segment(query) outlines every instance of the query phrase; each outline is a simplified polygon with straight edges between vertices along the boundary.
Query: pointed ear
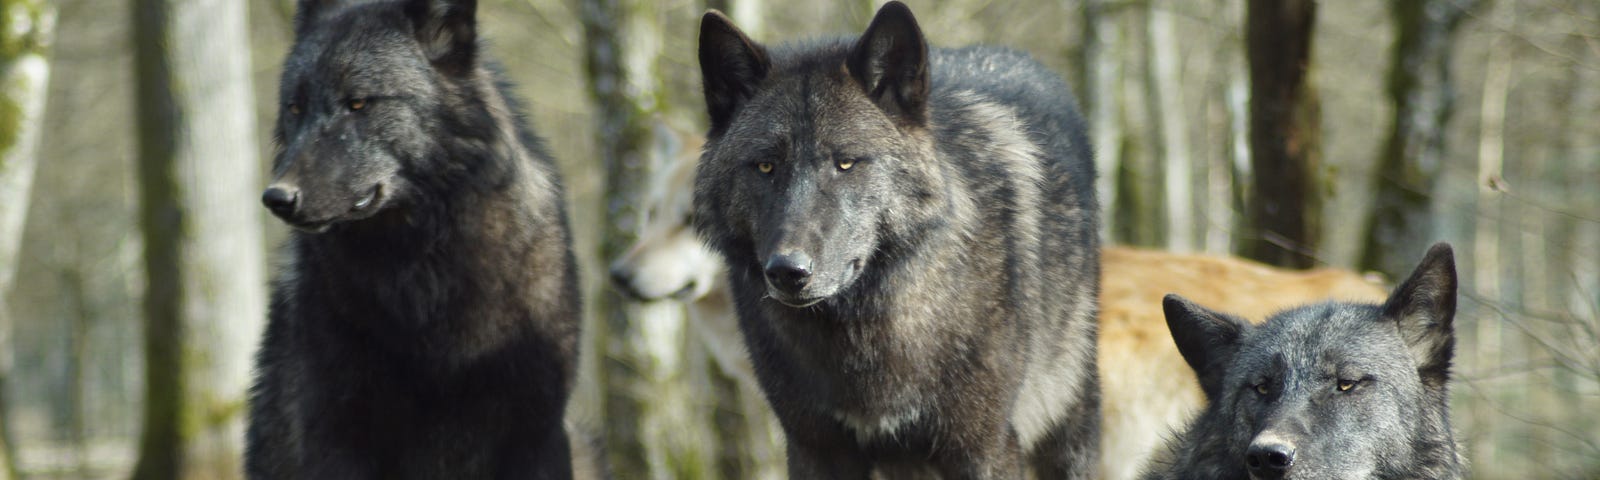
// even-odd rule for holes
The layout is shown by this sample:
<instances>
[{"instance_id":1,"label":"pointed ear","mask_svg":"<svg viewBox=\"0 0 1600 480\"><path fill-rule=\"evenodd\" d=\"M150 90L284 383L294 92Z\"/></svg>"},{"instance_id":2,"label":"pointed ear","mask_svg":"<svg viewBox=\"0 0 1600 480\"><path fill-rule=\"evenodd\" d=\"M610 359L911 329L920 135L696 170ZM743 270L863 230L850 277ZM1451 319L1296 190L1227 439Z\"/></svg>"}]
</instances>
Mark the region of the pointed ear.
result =
<instances>
[{"instance_id":1,"label":"pointed ear","mask_svg":"<svg viewBox=\"0 0 1600 480\"><path fill-rule=\"evenodd\" d=\"M1243 332L1252 326L1246 321L1234 316L1210 310L1175 294L1169 294L1163 298L1163 307L1169 329L1179 351L1186 361L1195 371L1203 390L1209 399L1219 399L1222 387L1221 383L1228 367L1237 351Z\"/></svg>"},{"instance_id":2,"label":"pointed ear","mask_svg":"<svg viewBox=\"0 0 1600 480\"><path fill-rule=\"evenodd\" d=\"M710 10L703 16L700 33L698 54L702 72L705 97L710 118L711 130L716 131L725 128L740 105L752 97L757 87L766 77L770 68L770 61L764 47L750 39L719 11Z\"/></svg>"},{"instance_id":3,"label":"pointed ear","mask_svg":"<svg viewBox=\"0 0 1600 480\"><path fill-rule=\"evenodd\" d=\"M471 71L476 62L477 44L475 12L477 0L408 0L404 10L413 23L415 35L425 54L436 68L449 75L463 75Z\"/></svg>"},{"instance_id":4,"label":"pointed ear","mask_svg":"<svg viewBox=\"0 0 1600 480\"><path fill-rule=\"evenodd\" d=\"M1457 278L1452 249L1447 243L1439 243L1431 247L1412 275L1397 287L1382 307L1381 319L1396 322L1400 333L1417 365L1419 373L1426 385L1441 387L1448 381L1455 341L1453 319L1456 308Z\"/></svg>"},{"instance_id":5,"label":"pointed ear","mask_svg":"<svg viewBox=\"0 0 1600 480\"><path fill-rule=\"evenodd\" d=\"M897 1L891 1L880 9L865 32L852 47L847 60L847 68L854 79L877 105L892 116L916 124L924 123L929 87L928 46L918 24L907 6Z\"/></svg>"}]
</instances>

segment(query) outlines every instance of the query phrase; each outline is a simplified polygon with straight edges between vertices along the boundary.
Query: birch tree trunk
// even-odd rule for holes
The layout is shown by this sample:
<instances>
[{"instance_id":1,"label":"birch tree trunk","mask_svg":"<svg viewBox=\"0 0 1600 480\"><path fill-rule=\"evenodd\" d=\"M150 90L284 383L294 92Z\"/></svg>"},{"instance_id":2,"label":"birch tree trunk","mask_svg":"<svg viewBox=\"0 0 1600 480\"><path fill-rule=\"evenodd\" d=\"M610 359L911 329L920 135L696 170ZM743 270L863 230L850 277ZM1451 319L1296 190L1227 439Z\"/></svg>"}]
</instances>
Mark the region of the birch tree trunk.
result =
<instances>
[{"instance_id":1,"label":"birch tree trunk","mask_svg":"<svg viewBox=\"0 0 1600 480\"><path fill-rule=\"evenodd\" d=\"M1402 278L1412 268L1414 252L1420 251L1436 239L1433 205L1439 178L1443 176L1443 165L1448 156L1446 135L1454 107L1454 85L1450 75L1451 54L1457 29L1480 0L1418 0L1393 2L1390 6L1396 34L1388 80L1388 92L1395 109L1390 132L1374 170L1375 198L1367 225L1359 266L1362 270L1375 270L1394 278Z\"/></svg>"},{"instance_id":2,"label":"birch tree trunk","mask_svg":"<svg viewBox=\"0 0 1600 480\"><path fill-rule=\"evenodd\" d=\"M1513 67L1510 49L1505 38L1497 37L1492 40L1487 56L1480 111L1476 211L1474 222L1472 275L1475 293L1482 298L1500 299L1504 286L1501 280L1502 222L1505 210L1501 193L1505 146L1505 117ZM1474 369L1481 372L1494 371L1501 366L1505 345L1503 323L1486 317L1478 321L1476 327L1476 354ZM1492 404L1500 400L1499 392L1484 391L1485 402L1481 400L1472 404L1474 431L1487 433L1497 430L1499 413ZM1498 453L1497 439L1481 437L1469 442L1472 459L1493 466ZM1513 5L1500 6L1495 15L1507 29L1514 20Z\"/></svg>"},{"instance_id":3,"label":"birch tree trunk","mask_svg":"<svg viewBox=\"0 0 1600 480\"><path fill-rule=\"evenodd\" d=\"M1115 56L1121 45L1121 31L1117 22L1111 16L1110 0L1084 0L1080 29L1082 33L1079 47L1077 91L1082 113L1088 121L1095 152L1097 197L1101 208L1100 217L1106 221L1108 230L1119 228L1115 224L1116 174L1119 160L1122 155L1120 122L1116 94L1122 74L1120 60Z\"/></svg>"},{"instance_id":4,"label":"birch tree trunk","mask_svg":"<svg viewBox=\"0 0 1600 480\"><path fill-rule=\"evenodd\" d=\"M1168 6L1149 2L1147 6L1147 31L1146 44L1148 67L1146 73L1146 89L1151 98L1148 102L1150 124L1158 139L1156 151L1163 187L1166 234L1165 244L1168 250L1179 252L1191 252L1196 250L1195 228L1198 216L1194 194L1193 162L1187 138L1188 123L1183 92L1184 87L1179 78L1178 65L1178 49L1171 12L1167 11Z\"/></svg>"},{"instance_id":5,"label":"birch tree trunk","mask_svg":"<svg viewBox=\"0 0 1600 480\"><path fill-rule=\"evenodd\" d=\"M134 37L141 224L146 265L145 320L146 387L143 430L134 478L142 480L238 478L243 406L255 343L265 312L264 254L256 193L261 187L252 94L251 50L247 33L246 3L226 0L134 0Z\"/></svg>"},{"instance_id":6,"label":"birch tree trunk","mask_svg":"<svg viewBox=\"0 0 1600 480\"><path fill-rule=\"evenodd\" d=\"M633 305L608 288L597 315L605 323L597 327L592 337L603 343L606 356L602 370L609 465L617 478L704 478L715 474L718 447L708 404L692 386L694 357L686 354L690 344L682 305L669 302ZM597 141L605 169L605 223L599 259L616 259L636 238L641 222L644 184L665 154L651 151L659 134L653 127L656 116L665 109L658 66L662 56L663 34L654 3L642 0L581 0L579 8L586 46L586 63L591 97L597 109Z\"/></svg>"},{"instance_id":7,"label":"birch tree trunk","mask_svg":"<svg viewBox=\"0 0 1600 480\"><path fill-rule=\"evenodd\" d=\"M1246 225L1241 253L1248 258L1283 267L1304 268L1312 266L1321 229L1323 184L1320 153L1320 108L1310 74L1313 31L1317 8L1314 0L1249 0L1245 19L1251 84L1250 111L1250 130L1252 166L1252 191L1248 199Z\"/></svg>"},{"instance_id":8,"label":"birch tree trunk","mask_svg":"<svg viewBox=\"0 0 1600 480\"><path fill-rule=\"evenodd\" d=\"M9 0L0 6L0 480L19 479L16 456L17 446L10 422L9 382L13 364L11 336L13 326L7 299L14 282L36 166L49 78L48 48L54 34L55 10L53 3L43 0Z\"/></svg>"}]
</instances>

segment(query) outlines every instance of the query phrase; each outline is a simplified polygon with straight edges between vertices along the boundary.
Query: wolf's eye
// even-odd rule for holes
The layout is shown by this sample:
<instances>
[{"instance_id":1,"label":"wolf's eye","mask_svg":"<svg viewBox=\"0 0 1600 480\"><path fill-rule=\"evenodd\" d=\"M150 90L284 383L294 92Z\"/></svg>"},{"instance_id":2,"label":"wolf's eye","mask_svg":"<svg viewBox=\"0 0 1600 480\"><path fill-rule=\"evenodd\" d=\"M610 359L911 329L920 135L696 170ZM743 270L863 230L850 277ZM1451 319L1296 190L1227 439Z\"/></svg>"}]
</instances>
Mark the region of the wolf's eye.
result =
<instances>
[{"instance_id":1,"label":"wolf's eye","mask_svg":"<svg viewBox=\"0 0 1600 480\"><path fill-rule=\"evenodd\" d=\"M1351 380L1339 379L1337 382L1337 390L1343 392L1350 391L1359 381L1355 380Z\"/></svg>"},{"instance_id":2,"label":"wolf's eye","mask_svg":"<svg viewBox=\"0 0 1600 480\"><path fill-rule=\"evenodd\" d=\"M857 160L851 159L840 159L836 161L836 165L838 169L842 171L846 170L850 170L855 164Z\"/></svg>"},{"instance_id":3,"label":"wolf's eye","mask_svg":"<svg viewBox=\"0 0 1600 480\"><path fill-rule=\"evenodd\" d=\"M298 103L290 102L286 105L288 112L294 115L298 115L301 113L301 109Z\"/></svg>"},{"instance_id":4,"label":"wolf's eye","mask_svg":"<svg viewBox=\"0 0 1600 480\"><path fill-rule=\"evenodd\" d=\"M1260 395L1268 395L1270 392L1269 386L1264 382L1263 383L1259 383L1253 386L1253 390Z\"/></svg>"},{"instance_id":5,"label":"wolf's eye","mask_svg":"<svg viewBox=\"0 0 1600 480\"><path fill-rule=\"evenodd\" d=\"M363 109L367 104L367 100L359 98L349 100L347 104L348 108L352 111L358 111Z\"/></svg>"},{"instance_id":6,"label":"wolf's eye","mask_svg":"<svg viewBox=\"0 0 1600 480\"><path fill-rule=\"evenodd\" d=\"M761 162L757 164L757 168L761 173L766 174L771 173L774 169L774 164L770 162Z\"/></svg>"}]
</instances>

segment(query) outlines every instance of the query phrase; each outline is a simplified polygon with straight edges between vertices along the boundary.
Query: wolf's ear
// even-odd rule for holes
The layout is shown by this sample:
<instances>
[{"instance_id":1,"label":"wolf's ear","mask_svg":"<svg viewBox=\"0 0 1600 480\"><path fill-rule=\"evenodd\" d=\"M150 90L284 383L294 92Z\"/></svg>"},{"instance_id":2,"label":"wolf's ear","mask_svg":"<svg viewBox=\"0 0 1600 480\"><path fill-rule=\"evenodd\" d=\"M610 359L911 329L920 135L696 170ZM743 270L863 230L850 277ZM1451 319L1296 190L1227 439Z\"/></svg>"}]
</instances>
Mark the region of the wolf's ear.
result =
<instances>
[{"instance_id":1,"label":"wolf's ear","mask_svg":"<svg viewBox=\"0 0 1600 480\"><path fill-rule=\"evenodd\" d=\"M1243 332L1250 327L1249 323L1237 317L1210 310L1175 294L1167 294L1163 300L1163 307L1167 323L1179 352L1196 373L1202 388L1209 399L1218 399L1222 389L1222 382L1227 369L1238 349L1239 342Z\"/></svg>"},{"instance_id":2,"label":"wolf's ear","mask_svg":"<svg viewBox=\"0 0 1600 480\"><path fill-rule=\"evenodd\" d=\"M1455 340L1453 325L1457 296L1457 276L1452 249L1448 243L1439 243L1431 247L1421 262L1411 275L1397 287L1382 307L1381 320L1395 322L1425 384L1441 388L1448 380Z\"/></svg>"},{"instance_id":3,"label":"wolf's ear","mask_svg":"<svg viewBox=\"0 0 1600 480\"><path fill-rule=\"evenodd\" d=\"M475 18L476 0L408 0L405 6L406 15L411 19L417 40L432 64L442 72L452 75L462 75L470 72L475 64L477 51L476 22Z\"/></svg>"},{"instance_id":4,"label":"wolf's ear","mask_svg":"<svg viewBox=\"0 0 1600 480\"><path fill-rule=\"evenodd\" d=\"M749 38L725 16L717 10L710 10L703 16L699 39L698 56L702 71L704 92L712 131L724 129L738 107L753 96L757 87L766 77L770 68L770 62L765 48Z\"/></svg>"},{"instance_id":5,"label":"wolf's ear","mask_svg":"<svg viewBox=\"0 0 1600 480\"><path fill-rule=\"evenodd\" d=\"M891 1L880 9L865 32L852 47L847 60L847 67L851 75L877 105L891 115L915 124L923 124L929 90L928 45L909 7L897 1Z\"/></svg>"}]
</instances>

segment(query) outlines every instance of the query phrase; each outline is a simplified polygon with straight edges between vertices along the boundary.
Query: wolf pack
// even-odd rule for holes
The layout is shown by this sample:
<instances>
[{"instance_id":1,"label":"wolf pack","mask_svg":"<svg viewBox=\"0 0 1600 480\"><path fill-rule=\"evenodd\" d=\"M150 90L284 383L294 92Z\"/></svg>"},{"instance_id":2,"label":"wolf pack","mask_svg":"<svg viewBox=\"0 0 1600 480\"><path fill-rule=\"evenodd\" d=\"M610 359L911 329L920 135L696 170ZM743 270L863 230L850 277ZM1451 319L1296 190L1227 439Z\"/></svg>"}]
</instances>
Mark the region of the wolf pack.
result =
<instances>
[{"instance_id":1,"label":"wolf pack","mask_svg":"<svg viewBox=\"0 0 1600 480\"><path fill-rule=\"evenodd\" d=\"M1435 244L1391 291L1344 270L1287 271L1232 258L1102 246L1092 146L1068 88L1059 76L1019 51L989 46L933 47L907 5L891 0L859 35L768 45L751 38L715 9L702 17L697 49L709 128L654 181L644 198L655 215L609 273L616 288L639 302L682 301L715 360L778 425L789 478L1292 479L1462 478L1467 467L1451 426L1449 405L1457 279L1451 247ZM251 479L561 479L606 475L562 419L576 380L582 305L570 223L556 164L480 41L475 0L299 0L281 80L272 181L261 195L265 207L293 229L275 280L248 406L245 469Z\"/></svg>"}]
</instances>

